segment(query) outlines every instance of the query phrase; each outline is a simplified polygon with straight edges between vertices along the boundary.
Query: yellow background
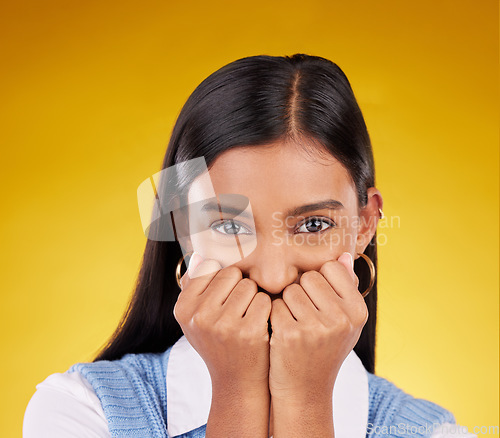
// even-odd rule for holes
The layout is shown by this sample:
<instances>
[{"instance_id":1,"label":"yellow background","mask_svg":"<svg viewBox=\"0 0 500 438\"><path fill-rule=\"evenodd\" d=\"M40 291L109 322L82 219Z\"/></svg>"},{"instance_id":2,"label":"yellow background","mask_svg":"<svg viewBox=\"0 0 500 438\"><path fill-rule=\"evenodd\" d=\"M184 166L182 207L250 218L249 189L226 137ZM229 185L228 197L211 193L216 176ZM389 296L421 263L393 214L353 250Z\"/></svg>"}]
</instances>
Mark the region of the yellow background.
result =
<instances>
[{"instance_id":1,"label":"yellow background","mask_svg":"<svg viewBox=\"0 0 500 438\"><path fill-rule=\"evenodd\" d=\"M0 415L3 436L21 436L22 417L37 383L79 361L89 361L117 325L133 287L145 243L137 207L136 187L159 169L173 124L188 95L211 72L237 58L258 54L281 55L300 52L327 57L337 63L348 76L363 111L373 143L378 187L383 195L386 226L379 224L379 234L386 237L379 247L379 294L377 372L414 396L426 398L453 411L459 423L469 427L498 425L498 224L498 6L495 0L346 1L272 2L65 1L2 2L0 17L1 49L1 254L2 278L0 319L2 342Z\"/></svg>"}]
</instances>

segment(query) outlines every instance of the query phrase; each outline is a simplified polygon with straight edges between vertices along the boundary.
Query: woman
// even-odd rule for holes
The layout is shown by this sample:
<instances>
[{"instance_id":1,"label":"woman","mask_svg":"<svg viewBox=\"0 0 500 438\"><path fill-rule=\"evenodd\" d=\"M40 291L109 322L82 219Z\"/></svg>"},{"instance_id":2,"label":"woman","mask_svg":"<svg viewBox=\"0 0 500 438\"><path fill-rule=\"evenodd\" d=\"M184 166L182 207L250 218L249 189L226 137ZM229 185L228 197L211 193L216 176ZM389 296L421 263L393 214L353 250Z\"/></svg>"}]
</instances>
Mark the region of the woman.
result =
<instances>
[{"instance_id":1,"label":"woman","mask_svg":"<svg viewBox=\"0 0 500 438\"><path fill-rule=\"evenodd\" d=\"M347 78L337 65L321 57L298 54L288 57L256 56L236 60L213 73L197 87L185 104L174 127L160 173L139 187L138 193L144 228L148 239L134 295L119 327L110 341L92 363L75 364L65 373L54 373L38 386L25 413L24 437L40 436L269 437L318 436L360 438L366 436L444 436L455 420L449 411L427 400L415 398L374 374L377 289L377 222L382 216L383 196L376 188L373 156L367 128ZM180 267L189 255L188 271L180 278Z\"/></svg>"}]
</instances>

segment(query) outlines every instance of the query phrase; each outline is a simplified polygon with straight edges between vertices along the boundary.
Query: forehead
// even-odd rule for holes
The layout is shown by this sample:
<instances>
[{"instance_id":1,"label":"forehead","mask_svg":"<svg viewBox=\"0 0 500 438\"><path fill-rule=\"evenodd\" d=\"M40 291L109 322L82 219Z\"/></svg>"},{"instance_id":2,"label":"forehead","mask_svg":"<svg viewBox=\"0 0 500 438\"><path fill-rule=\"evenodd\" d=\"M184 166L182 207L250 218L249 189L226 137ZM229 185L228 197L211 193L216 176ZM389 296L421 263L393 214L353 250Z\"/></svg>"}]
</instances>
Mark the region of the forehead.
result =
<instances>
[{"instance_id":1,"label":"forehead","mask_svg":"<svg viewBox=\"0 0 500 438\"><path fill-rule=\"evenodd\" d=\"M258 206L271 207L275 210L328 199L340 200L346 207L355 200L354 186L348 172L333 155L307 150L290 143L275 143L270 145L234 148L223 153L215 160L209 171L209 175L214 191L218 194L229 193L245 195L249 198L253 208ZM205 198L208 194L207 178L196 178L189 191L189 203Z\"/></svg>"}]
</instances>

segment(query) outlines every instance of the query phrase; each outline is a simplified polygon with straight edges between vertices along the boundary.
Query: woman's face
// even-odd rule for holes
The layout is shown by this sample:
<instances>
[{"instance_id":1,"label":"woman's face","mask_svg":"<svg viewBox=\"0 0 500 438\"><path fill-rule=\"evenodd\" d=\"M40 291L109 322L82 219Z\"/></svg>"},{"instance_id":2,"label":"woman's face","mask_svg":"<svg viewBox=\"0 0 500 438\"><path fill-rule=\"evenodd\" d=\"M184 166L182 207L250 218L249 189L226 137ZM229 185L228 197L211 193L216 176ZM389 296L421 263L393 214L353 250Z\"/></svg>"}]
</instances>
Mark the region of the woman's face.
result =
<instances>
[{"instance_id":1,"label":"woman's face","mask_svg":"<svg viewBox=\"0 0 500 438\"><path fill-rule=\"evenodd\" d=\"M310 270L319 270L326 261L336 259L345 251L350 252L355 260L358 252L362 253L375 233L379 214L378 207L382 208L382 198L376 187L368 190L368 205L363 209L359 209L354 185L346 169L333 156L316 152L308 153L293 143L278 143L256 147L239 147L225 152L218 157L209 171L195 179L188 192L190 235L190 250L198 251L204 259L215 259L224 267L234 264L242 270L243 276L253 279L260 288L275 298L291 283L298 283L301 273ZM239 209L236 213L228 214L230 206Z\"/></svg>"}]
</instances>

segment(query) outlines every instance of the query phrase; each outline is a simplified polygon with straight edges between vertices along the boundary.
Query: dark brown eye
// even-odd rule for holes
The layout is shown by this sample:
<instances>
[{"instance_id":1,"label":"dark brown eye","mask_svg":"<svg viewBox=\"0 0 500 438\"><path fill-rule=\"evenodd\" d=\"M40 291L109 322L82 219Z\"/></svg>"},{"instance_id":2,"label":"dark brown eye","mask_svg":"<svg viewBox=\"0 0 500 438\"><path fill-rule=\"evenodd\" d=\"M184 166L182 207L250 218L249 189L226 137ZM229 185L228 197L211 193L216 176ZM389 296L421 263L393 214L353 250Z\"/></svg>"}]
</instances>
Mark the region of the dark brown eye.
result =
<instances>
[{"instance_id":1,"label":"dark brown eye","mask_svg":"<svg viewBox=\"0 0 500 438\"><path fill-rule=\"evenodd\" d=\"M317 217L315 217L306 219L299 228L298 233L304 232L309 233L317 233L329 228L335 227L335 223L326 219Z\"/></svg>"}]
</instances>

